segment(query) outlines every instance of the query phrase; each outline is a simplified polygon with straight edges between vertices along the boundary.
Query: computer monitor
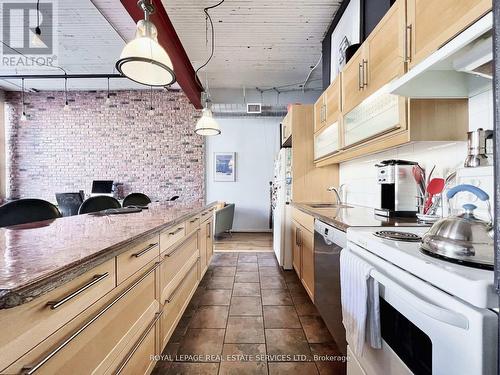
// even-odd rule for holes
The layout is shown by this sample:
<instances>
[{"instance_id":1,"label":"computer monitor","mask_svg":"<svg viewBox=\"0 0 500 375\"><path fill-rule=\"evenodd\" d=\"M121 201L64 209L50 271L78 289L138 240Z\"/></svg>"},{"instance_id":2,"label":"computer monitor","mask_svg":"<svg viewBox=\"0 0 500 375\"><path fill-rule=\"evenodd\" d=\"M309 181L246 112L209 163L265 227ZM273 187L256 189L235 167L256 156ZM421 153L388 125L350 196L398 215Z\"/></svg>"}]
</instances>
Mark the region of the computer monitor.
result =
<instances>
[{"instance_id":1,"label":"computer monitor","mask_svg":"<svg viewBox=\"0 0 500 375\"><path fill-rule=\"evenodd\" d=\"M111 180L94 180L92 184L92 189L91 193L94 195L95 194L110 194L112 193L113 181Z\"/></svg>"}]
</instances>

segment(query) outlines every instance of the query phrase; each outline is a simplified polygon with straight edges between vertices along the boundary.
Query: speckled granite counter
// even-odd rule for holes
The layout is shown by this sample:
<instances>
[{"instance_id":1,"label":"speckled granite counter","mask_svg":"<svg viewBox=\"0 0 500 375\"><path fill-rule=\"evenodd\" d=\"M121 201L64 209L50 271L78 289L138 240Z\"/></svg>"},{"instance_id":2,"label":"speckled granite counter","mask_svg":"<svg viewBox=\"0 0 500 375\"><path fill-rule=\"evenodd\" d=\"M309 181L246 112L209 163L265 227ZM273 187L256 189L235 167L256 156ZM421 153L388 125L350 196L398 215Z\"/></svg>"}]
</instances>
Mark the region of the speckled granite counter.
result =
<instances>
[{"instance_id":1,"label":"speckled granite counter","mask_svg":"<svg viewBox=\"0 0 500 375\"><path fill-rule=\"evenodd\" d=\"M99 216L90 214L69 217L0 229L0 309L12 307L29 301L67 282L122 252L129 245L153 233L177 224L198 213L215 205L215 202L205 206L182 206L178 204L161 204L153 203L150 208L139 213Z\"/></svg>"},{"instance_id":2,"label":"speckled granite counter","mask_svg":"<svg viewBox=\"0 0 500 375\"><path fill-rule=\"evenodd\" d=\"M429 226L424 224L418 223L416 218L386 218L375 215L373 208L352 205L342 208L315 208L306 203L298 203L292 202L292 206L314 217L319 220L331 225L343 231L350 227L376 227L413 226Z\"/></svg>"}]
</instances>

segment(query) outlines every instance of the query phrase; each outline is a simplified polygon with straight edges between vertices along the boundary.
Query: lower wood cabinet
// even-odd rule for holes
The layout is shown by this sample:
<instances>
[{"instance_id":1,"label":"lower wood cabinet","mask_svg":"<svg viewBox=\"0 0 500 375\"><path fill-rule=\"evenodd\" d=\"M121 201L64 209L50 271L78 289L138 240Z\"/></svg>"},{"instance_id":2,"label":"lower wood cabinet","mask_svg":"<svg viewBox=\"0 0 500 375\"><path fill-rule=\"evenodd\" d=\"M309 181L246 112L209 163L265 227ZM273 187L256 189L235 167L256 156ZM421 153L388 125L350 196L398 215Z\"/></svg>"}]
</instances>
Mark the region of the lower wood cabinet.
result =
<instances>
[{"instance_id":1,"label":"lower wood cabinet","mask_svg":"<svg viewBox=\"0 0 500 375\"><path fill-rule=\"evenodd\" d=\"M14 308L0 311L0 323L2 327L0 338L0 374L151 374L155 365L155 356L162 352L198 286L199 281L209 264L213 253L213 209L206 209L204 215L199 214L184 222L135 242L118 255L60 287L33 301Z\"/></svg>"},{"instance_id":2,"label":"lower wood cabinet","mask_svg":"<svg viewBox=\"0 0 500 375\"><path fill-rule=\"evenodd\" d=\"M314 302L314 234L296 221L293 219L292 226L292 237L293 235L292 244L292 257L293 255L292 263L293 267L312 301Z\"/></svg>"}]
</instances>

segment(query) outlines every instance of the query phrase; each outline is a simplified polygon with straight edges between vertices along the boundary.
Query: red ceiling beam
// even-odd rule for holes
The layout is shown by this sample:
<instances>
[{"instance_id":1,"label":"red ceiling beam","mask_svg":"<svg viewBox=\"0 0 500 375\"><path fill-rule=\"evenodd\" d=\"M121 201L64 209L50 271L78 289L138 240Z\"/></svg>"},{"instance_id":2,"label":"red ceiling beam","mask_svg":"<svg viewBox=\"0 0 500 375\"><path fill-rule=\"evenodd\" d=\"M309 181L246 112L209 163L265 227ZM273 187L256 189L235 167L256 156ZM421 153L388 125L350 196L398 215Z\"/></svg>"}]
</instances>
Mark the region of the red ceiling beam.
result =
<instances>
[{"instance_id":1,"label":"red ceiling beam","mask_svg":"<svg viewBox=\"0 0 500 375\"><path fill-rule=\"evenodd\" d=\"M155 12L150 16L150 20L154 23L158 31L158 42L167 52L172 62L177 81L184 92L195 108L202 109L201 97L201 93L203 89L196 80L195 76L195 72L180 40L167 14L167 13L160 0L150 0L155 8ZM144 17L144 13L137 5L137 0L120 0L124 7L136 23Z\"/></svg>"}]
</instances>

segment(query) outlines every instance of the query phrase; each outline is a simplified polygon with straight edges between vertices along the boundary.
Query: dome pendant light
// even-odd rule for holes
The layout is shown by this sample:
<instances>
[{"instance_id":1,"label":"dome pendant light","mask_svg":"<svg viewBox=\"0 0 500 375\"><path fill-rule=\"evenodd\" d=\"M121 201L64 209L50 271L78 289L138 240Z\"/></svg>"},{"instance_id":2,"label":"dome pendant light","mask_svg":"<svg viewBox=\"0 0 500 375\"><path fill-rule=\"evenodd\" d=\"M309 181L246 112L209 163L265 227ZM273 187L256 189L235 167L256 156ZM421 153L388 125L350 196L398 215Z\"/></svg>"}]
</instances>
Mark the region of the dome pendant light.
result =
<instances>
[{"instance_id":1,"label":"dome pendant light","mask_svg":"<svg viewBox=\"0 0 500 375\"><path fill-rule=\"evenodd\" d=\"M221 134L221 130L219 125L213 117L213 113L209 107L210 101L206 99L205 107L202 111L202 117L198 121L196 125L195 132L196 134L204 136L213 136Z\"/></svg>"},{"instance_id":2,"label":"dome pendant light","mask_svg":"<svg viewBox=\"0 0 500 375\"><path fill-rule=\"evenodd\" d=\"M149 16L154 12L154 7L149 0L139 0L138 5L144 12L144 20L140 20L137 24L137 29L135 38L126 45L123 50L119 59L116 63L116 67L119 72L128 78L138 83L151 86L165 86L173 84L176 80L172 62L163 47L158 42L157 35L157 30L154 24L149 20Z\"/></svg>"}]
</instances>

